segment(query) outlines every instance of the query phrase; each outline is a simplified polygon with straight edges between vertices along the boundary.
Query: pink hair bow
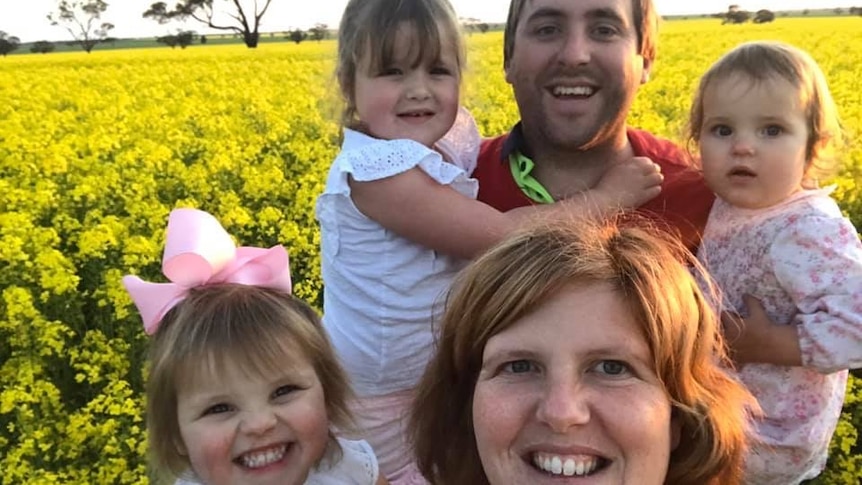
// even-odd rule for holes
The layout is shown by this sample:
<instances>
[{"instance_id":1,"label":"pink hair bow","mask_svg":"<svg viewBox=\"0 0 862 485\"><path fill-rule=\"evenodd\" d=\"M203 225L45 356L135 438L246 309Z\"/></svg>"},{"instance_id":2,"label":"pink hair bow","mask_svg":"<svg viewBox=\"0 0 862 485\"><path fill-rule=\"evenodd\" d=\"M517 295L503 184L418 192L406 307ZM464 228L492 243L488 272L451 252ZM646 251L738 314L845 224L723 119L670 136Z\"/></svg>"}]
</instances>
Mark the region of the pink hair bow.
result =
<instances>
[{"instance_id":1,"label":"pink hair bow","mask_svg":"<svg viewBox=\"0 0 862 485\"><path fill-rule=\"evenodd\" d=\"M228 234L216 219L209 213L195 209L175 209L170 214L166 234L166 244L163 256L162 272L172 283L150 283L131 275L124 276L122 282L142 316L146 333L152 335L167 312L186 297L190 288L219 283L234 283L280 289L290 293L291 283L287 250L280 244L268 249L252 247L236 247Z\"/></svg>"}]
</instances>

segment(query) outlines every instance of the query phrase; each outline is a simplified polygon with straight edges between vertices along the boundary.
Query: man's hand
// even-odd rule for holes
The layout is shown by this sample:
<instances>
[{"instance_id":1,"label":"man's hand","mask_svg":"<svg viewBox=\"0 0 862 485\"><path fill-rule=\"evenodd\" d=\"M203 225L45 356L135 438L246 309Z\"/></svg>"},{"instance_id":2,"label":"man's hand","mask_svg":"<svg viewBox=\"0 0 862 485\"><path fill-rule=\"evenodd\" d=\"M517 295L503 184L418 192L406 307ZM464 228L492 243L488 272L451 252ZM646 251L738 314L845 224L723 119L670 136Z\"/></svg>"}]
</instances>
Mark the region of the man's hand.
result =
<instances>
[{"instance_id":1,"label":"man's hand","mask_svg":"<svg viewBox=\"0 0 862 485\"><path fill-rule=\"evenodd\" d=\"M593 198L601 207L613 210L638 207L660 194L663 177L659 166L646 157L635 157L631 159L611 165L598 184L591 192Z\"/></svg>"},{"instance_id":2,"label":"man's hand","mask_svg":"<svg viewBox=\"0 0 862 485\"><path fill-rule=\"evenodd\" d=\"M797 332L794 325L783 325L777 324L770 319L761 301L751 295L746 294L743 297L747 318L733 312L722 312L722 319L723 332L729 348L731 356L737 364L756 363L768 363L787 366L800 366L802 362Z\"/></svg>"}]
</instances>

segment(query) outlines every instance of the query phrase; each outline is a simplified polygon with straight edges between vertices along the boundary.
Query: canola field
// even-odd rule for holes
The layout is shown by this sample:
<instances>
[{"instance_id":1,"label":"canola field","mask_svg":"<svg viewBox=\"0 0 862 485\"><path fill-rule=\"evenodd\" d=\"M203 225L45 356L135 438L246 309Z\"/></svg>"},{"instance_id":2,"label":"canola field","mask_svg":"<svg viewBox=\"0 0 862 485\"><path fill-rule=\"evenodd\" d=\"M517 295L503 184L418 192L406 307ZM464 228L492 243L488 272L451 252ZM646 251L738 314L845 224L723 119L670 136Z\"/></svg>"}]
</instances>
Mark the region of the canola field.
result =
<instances>
[{"instance_id":1,"label":"canola field","mask_svg":"<svg viewBox=\"0 0 862 485\"><path fill-rule=\"evenodd\" d=\"M241 46L194 46L184 51L164 48L0 57L0 464L0 484L150 484L146 463L146 436L143 415L146 336L119 279L129 272L161 281L159 268L166 216L173 207L192 206L214 213L241 244L267 246L282 243L289 249L296 294L320 307L319 236L312 209L338 144L338 98L333 76L335 42L266 44L254 51ZM651 81L641 90L630 118L631 124L679 140L697 77L721 54L741 41L764 38L785 40L810 51L826 73L846 127L848 144L841 149L842 171L831 182L837 184L835 196L857 227L862 227L862 145L857 141L862 130L862 17L835 17L820 19L779 19L773 24L723 26L715 19L666 22L662 27L658 58ZM517 110L502 74L502 32L470 35L464 102L476 118L484 135L503 134L517 119ZM862 471L862 452L857 431L862 431L862 378L852 379L842 420L833 441L829 469L814 483L855 484Z\"/></svg>"}]
</instances>

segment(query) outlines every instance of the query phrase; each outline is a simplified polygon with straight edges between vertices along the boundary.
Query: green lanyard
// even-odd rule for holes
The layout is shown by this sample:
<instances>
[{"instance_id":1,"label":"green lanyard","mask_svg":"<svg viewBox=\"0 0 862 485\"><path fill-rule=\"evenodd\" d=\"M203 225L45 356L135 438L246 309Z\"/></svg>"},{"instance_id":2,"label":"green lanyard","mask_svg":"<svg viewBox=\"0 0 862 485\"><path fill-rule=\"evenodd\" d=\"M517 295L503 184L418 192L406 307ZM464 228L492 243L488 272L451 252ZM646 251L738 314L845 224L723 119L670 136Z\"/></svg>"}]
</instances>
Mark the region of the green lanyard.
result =
<instances>
[{"instance_id":1,"label":"green lanyard","mask_svg":"<svg viewBox=\"0 0 862 485\"><path fill-rule=\"evenodd\" d=\"M526 196L532 200L539 203L546 204L555 203L554 199L542 185L539 181L534 178L530 173L534 167L534 162L519 152L513 152L509 157L511 173L516 183Z\"/></svg>"}]
</instances>

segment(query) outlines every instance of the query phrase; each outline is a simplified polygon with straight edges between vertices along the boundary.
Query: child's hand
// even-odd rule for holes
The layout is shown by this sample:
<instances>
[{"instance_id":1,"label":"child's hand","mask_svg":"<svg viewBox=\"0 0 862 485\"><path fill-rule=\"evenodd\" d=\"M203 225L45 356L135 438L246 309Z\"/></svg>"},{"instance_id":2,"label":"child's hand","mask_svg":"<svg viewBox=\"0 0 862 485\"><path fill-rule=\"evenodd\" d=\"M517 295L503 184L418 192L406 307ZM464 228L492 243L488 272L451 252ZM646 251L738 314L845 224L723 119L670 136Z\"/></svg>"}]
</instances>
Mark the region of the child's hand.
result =
<instances>
[{"instance_id":1,"label":"child's hand","mask_svg":"<svg viewBox=\"0 0 862 485\"><path fill-rule=\"evenodd\" d=\"M629 160L613 164L592 191L593 197L605 208L613 209L626 208L636 208L657 196L660 192L663 179L659 166L646 157L634 157Z\"/></svg>"},{"instance_id":2,"label":"child's hand","mask_svg":"<svg viewBox=\"0 0 862 485\"><path fill-rule=\"evenodd\" d=\"M770 363L778 365L793 366L801 366L801 350L799 346L798 336L794 325L779 325L772 321L760 300L753 296L746 293L743 297L747 318L732 312L722 312L722 319L723 332L728 345L731 356L737 364L756 363Z\"/></svg>"}]
</instances>

